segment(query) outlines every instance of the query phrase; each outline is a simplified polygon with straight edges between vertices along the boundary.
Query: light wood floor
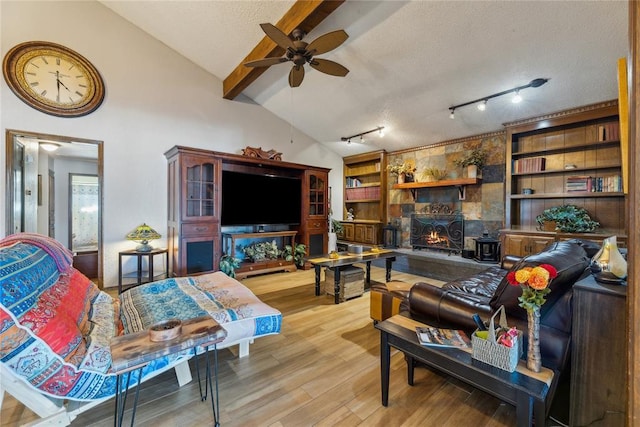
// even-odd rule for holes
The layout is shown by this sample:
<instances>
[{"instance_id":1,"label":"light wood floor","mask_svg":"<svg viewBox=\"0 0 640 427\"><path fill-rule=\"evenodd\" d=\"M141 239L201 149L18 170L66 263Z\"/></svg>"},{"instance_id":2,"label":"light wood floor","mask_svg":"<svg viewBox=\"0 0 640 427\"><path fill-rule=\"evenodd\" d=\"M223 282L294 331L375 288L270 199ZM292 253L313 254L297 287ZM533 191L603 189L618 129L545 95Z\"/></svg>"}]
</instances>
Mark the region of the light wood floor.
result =
<instances>
[{"instance_id":1,"label":"light wood floor","mask_svg":"<svg viewBox=\"0 0 640 427\"><path fill-rule=\"evenodd\" d=\"M385 409L380 402L379 355L379 334L369 317L369 293L338 305L333 304L333 296L314 296L313 270L250 277L242 282L263 300L283 313L282 332L278 335L260 338L251 346L249 357L240 359L229 349L219 351L219 375L221 423L225 426L515 426L515 408L455 380L424 368L416 369L415 385L411 387L406 384L406 366L401 352L393 352L389 404ZM174 374L170 371L142 385L136 418L136 426L175 426L179 427L213 425L210 401L200 402L197 379L179 389ZM113 399L82 415L73 422L73 426L113 426ZM33 414L7 395L1 409L2 426L19 425L35 418ZM410 282L434 280L393 271L393 278ZM384 281L384 270L372 267L372 279Z\"/></svg>"}]
</instances>

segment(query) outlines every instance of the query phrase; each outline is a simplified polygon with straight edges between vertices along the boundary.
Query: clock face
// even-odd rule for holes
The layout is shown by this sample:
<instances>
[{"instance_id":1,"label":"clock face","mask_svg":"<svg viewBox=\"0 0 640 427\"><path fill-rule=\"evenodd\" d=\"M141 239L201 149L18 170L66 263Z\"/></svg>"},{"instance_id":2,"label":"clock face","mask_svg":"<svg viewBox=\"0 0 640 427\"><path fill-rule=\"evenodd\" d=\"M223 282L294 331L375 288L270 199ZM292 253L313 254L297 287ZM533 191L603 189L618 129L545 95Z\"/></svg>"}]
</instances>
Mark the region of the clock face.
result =
<instances>
[{"instance_id":1,"label":"clock face","mask_svg":"<svg viewBox=\"0 0 640 427\"><path fill-rule=\"evenodd\" d=\"M104 88L101 77L91 63L80 55L62 46L46 42L27 42L13 48L5 57L3 68L5 79L15 94L28 104L39 110L52 115L73 117L88 114L97 108L102 102L104 95Z\"/></svg>"}]
</instances>

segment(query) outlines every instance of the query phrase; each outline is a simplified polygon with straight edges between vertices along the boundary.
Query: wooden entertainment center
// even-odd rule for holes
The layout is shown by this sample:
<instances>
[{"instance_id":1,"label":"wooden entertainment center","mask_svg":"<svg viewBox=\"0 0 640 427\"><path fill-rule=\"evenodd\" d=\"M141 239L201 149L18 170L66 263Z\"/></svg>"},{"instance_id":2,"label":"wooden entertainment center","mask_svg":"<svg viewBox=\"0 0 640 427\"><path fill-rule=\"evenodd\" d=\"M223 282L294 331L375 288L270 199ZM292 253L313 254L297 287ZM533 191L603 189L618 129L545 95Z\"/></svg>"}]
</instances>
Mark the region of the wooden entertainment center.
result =
<instances>
[{"instance_id":1,"label":"wooden entertainment center","mask_svg":"<svg viewBox=\"0 0 640 427\"><path fill-rule=\"evenodd\" d=\"M179 146L175 146L164 154L168 161L168 223L167 236L169 255L168 273L170 277L200 274L218 270L220 258L223 254L221 212L223 170L259 175L268 175L301 179L300 224L287 227L285 234L290 235L295 234L297 243L306 245L308 256L324 254L328 249L328 174L330 169L275 160L232 154ZM267 264L262 266L256 263L251 271L275 267ZM251 200L247 199L247 209L258 209L251 204ZM256 233L263 238L267 233Z\"/></svg>"}]
</instances>

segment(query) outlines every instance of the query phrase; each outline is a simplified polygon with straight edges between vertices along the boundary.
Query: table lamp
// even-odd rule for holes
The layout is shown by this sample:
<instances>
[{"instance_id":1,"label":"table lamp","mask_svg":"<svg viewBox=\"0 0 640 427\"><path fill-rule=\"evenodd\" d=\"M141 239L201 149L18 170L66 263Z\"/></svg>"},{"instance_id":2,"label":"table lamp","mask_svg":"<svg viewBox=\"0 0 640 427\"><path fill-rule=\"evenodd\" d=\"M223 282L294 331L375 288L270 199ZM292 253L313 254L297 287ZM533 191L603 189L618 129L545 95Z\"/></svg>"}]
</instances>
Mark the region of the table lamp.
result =
<instances>
[{"instance_id":1,"label":"table lamp","mask_svg":"<svg viewBox=\"0 0 640 427\"><path fill-rule=\"evenodd\" d=\"M161 235L152 228L144 223L137 227L132 231L126 235L126 239L129 240L137 241L141 243L137 248L136 246L136 251L141 252L149 252L154 249L149 245L149 241L161 238Z\"/></svg>"}]
</instances>

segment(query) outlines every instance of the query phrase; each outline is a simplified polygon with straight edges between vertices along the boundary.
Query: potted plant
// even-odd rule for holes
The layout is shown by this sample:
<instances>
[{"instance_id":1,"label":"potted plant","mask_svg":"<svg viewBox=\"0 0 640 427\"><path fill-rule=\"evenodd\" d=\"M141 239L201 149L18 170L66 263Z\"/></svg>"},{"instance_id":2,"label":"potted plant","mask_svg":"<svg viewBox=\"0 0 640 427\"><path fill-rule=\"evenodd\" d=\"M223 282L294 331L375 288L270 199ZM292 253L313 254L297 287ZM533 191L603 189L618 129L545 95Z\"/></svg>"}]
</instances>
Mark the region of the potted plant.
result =
<instances>
[{"instance_id":1,"label":"potted plant","mask_svg":"<svg viewBox=\"0 0 640 427\"><path fill-rule=\"evenodd\" d=\"M235 271L240 265L240 260L230 255L225 254L221 257L219 265L220 270L228 276L232 278L236 277Z\"/></svg>"},{"instance_id":2,"label":"potted plant","mask_svg":"<svg viewBox=\"0 0 640 427\"><path fill-rule=\"evenodd\" d=\"M596 221L592 220L585 209L574 205L562 205L546 209L540 214L536 216L536 221L539 226L539 230L545 229L545 223L555 223L554 231L558 231L571 233L586 232L593 232L600 224Z\"/></svg>"},{"instance_id":3,"label":"potted plant","mask_svg":"<svg viewBox=\"0 0 640 427\"><path fill-rule=\"evenodd\" d=\"M414 174L416 170L415 166L408 162L400 162L398 158L394 164L388 164L387 169L391 175L396 175L399 183L409 182L413 182L414 178Z\"/></svg>"},{"instance_id":4,"label":"potted plant","mask_svg":"<svg viewBox=\"0 0 640 427\"><path fill-rule=\"evenodd\" d=\"M282 250L281 255L286 261L292 261L293 259L295 265L300 268L304 267L304 257L306 254L306 245L302 244L296 244L295 248L290 245L285 245L284 249Z\"/></svg>"},{"instance_id":5,"label":"potted plant","mask_svg":"<svg viewBox=\"0 0 640 427\"><path fill-rule=\"evenodd\" d=\"M448 172L444 169L432 168L427 168L422 174L425 181L428 182L439 181L445 178Z\"/></svg>"},{"instance_id":6,"label":"potted plant","mask_svg":"<svg viewBox=\"0 0 640 427\"><path fill-rule=\"evenodd\" d=\"M488 153L484 150L480 148L475 148L465 157L461 159L455 161L456 165L467 168L467 178L474 178L478 176L478 171L482 169L485 164L487 157Z\"/></svg>"}]
</instances>

